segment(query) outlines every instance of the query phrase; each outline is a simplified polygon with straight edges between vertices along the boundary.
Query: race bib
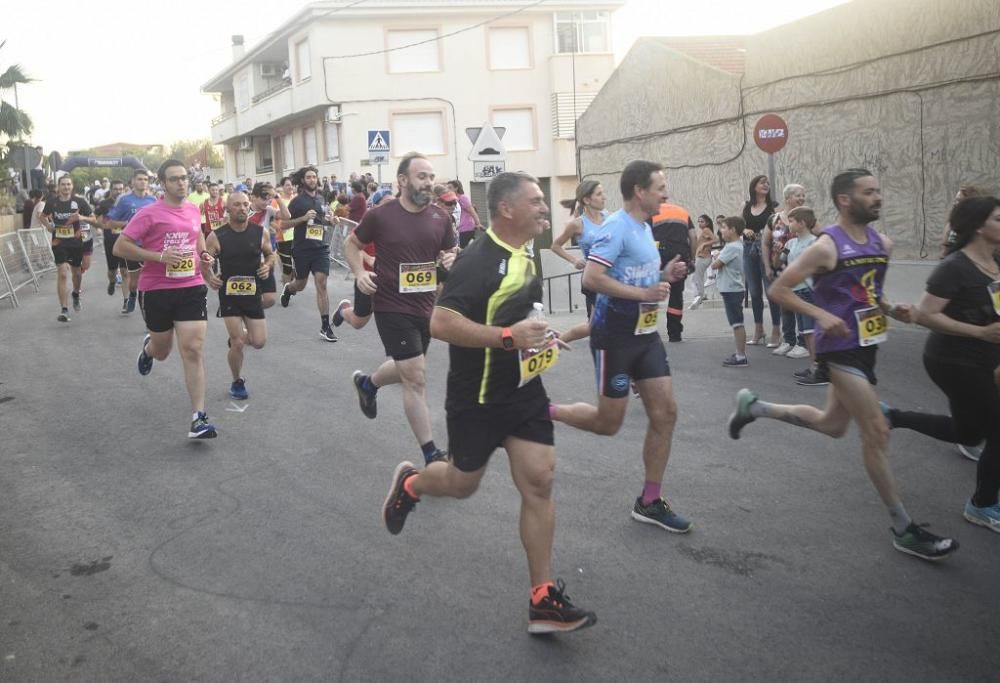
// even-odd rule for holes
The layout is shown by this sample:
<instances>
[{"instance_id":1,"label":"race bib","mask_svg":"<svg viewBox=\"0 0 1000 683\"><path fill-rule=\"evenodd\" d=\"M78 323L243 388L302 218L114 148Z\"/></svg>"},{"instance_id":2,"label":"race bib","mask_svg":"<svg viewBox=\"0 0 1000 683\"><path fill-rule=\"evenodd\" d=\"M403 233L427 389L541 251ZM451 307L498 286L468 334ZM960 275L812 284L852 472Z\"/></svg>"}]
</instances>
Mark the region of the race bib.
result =
<instances>
[{"instance_id":1,"label":"race bib","mask_svg":"<svg viewBox=\"0 0 1000 683\"><path fill-rule=\"evenodd\" d=\"M220 221L213 221L211 222L210 223L210 228L213 232L217 230L221 227L223 223Z\"/></svg>"},{"instance_id":2,"label":"race bib","mask_svg":"<svg viewBox=\"0 0 1000 683\"><path fill-rule=\"evenodd\" d=\"M414 293L435 292L437 287L437 271L435 261L425 263L401 263L399 267L399 293Z\"/></svg>"},{"instance_id":3,"label":"race bib","mask_svg":"<svg viewBox=\"0 0 1000 683\"><path fill-rule=\"evenodd\" d=\"M658 319L658 303L639 303L639 310L634 335L642 335L656 332Z\"/></svg>"},{"instance_id":4,"label":"race bib","mask_svg":"<svg viewBox=\"0 0 1000 683\"><path fill-rule=\"evenodd\" d=\"M886 317L880 308L876 306L854 311L858 329L858 341L861 348L882 343L887 340L887 332L888 326Z\"/></svg>"},{"instance_id":5,"label":"race bib","mask_svg":"<svg viewBox=\"0 0 1000 683\"><path fill-rule=\"evenodd\" d=\"M988 289L995 313L1000 317L1000 280L989 283Z\"/></svg>"},{"instance_id":6,"label":"race bib","mask_svg":"<svg viewBox=\"0 0 1000 683\"><path fill-rule=\"evenodd\" d=\"M520 380L518 386L520 388L556 364L559 356L559 348L557 342L553 339L546 343L544 347L540 349L519 350Z\"/></svg>"},{"instance_id":7,"label":"race bib","mask_svg":"<svg viewBox=\"0 0 1000 683\"><path fill-rule=\"evenodd\" d=\"M306 228L306 239L313 240L322 241L324 236L324 226L320 225L308 225Z\"/></svg>"},{"instance_id":8,"label":"race bib","mask_svg":"<svg viewBox=\"0 0 1000 683\"><path fill-rule=\"evenodd\" d=\"M55 237L59 239L70 239L74 238L75 230L73 226L69 225L70 226L56 226L55 231Z\"/></svg>"},{"instance_id":9,"label":"race bib","mask_svg":"<svg viewBox=\"0 0 1000 683\"><path fill-rule=\"evenodd\" d=\"M283 234L282 241L292 241L294 238L294 228L289 228L284 230Z\"/></svg>"},{"instance_id":10,"label":"race bib","mask_svg":"<svg viewBox=\"0 0 1000 683\"><path fill-rule=\"evenodd\" d=\"M121 228L112 228L111 230L111 234L116 235L120 234L121 233L123 229Z\"/></svg>"},{"instance_id":11,"label":"race bib","mask_svg":"<svg viewBox=\"0 0 1000 683\"><path fill-rule=\"evenodd\" d=\"M232 296L252 296L257 294L257 280L255 276L231 276L226 280L225 294Z\"/></svg>"},{"instance_id":12,"label":"race bib","mask_svg":"<svg viewBox=\"0 0 1000 683\"><path fill-rule=\"evenodd\" d=\"M195 273L195 261L193 253L189 252L183 256L181 261L176 265L167 264L166 269L166 277L171 278L184 278L193 277Z\"/></svg>"}]
</instances>

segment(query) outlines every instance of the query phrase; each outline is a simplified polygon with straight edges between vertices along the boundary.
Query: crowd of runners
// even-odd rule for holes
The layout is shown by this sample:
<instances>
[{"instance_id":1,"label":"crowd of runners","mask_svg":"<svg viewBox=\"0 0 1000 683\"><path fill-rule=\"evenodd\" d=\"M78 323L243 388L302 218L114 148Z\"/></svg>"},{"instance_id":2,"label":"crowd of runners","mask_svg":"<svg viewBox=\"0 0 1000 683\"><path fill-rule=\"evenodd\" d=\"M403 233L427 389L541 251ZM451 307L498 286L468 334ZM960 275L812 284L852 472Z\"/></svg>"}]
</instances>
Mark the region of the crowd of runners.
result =
<instances>
[{"instance_id":1,"label":"crowd of runners","mask_svg":"<svg viewBox=\"0 0 1000 683\"><path fill-rule=\"evenodd\" d=\"M451 210L461 183L435 191L435 172L428 158L412 152L401 159L396 176L396 195L380 190L345 241L344 254L355 279L354 296L331 308L327 293L331 234L343 222L327 201L316 168L306 167L277 186L257 182L248 192L210 193L208 212L189 201L189 173L181 161L165 161L156 174L163 198L150 195L148 173L136 171L129 192L118 182L93 210L64 176L42 212L58 268L59 321L80 309L81 276L89 265L94 230L104 230L109 296L121 282L123 314L140 308L148 330L136 360L139 374L147 375L177 347L192 408L190 439L217 437L205 409L205 341L213 288L227 333L232 399L250 396L242 373L245 352L267 345L265 311L277 301L286 308L313 282L322 340L335 341L334 327L362 328L373 318L385 351L368 372L356 371L351 379L364 417L377 420L379 389L400 383L404 411L421 457L396 466L383 507L384 525L398 535L422 497L467 498L477 490L494 450L505 449L521 500L520 531L530 574L529 633L565 632L593 625L597 616L570 601L562 581L552 577L554 422L608 437L622 428L630 395L640 399L647 417L640 477L630 498L632 519L672 533L690 533L694 522L667 502L664 485L678 413L663 326L669 342L682 341L685 278L696 277L695 307L718 290L737 348L722 364L734 369L749 365L746 345L770 346L774 353L811 360L794 378L801 384L826 387L825 406L777 404L742 388L727 427L733 440L754 434L753 421L766 418L841 438L852 421L858 426L863 465L887 511L893 548L926 560L941 560L959 549L956 539L934 535L912 518L900 499L888 457L891 428L906 428L959 445L978 462L974 492L961 506L965 520L1000 533L1000 373L1000 199L967 189L956 198L945 237L945 253L918 303L889 302L883 290L893 242L874 227L883 205L878 178L865 169L848 169L832 177L829 199L838 213L837 224L820 227L802 186L788 185L781 205L772 202L768 177L755 177L742 212L694 221L683 208L669 203L662 165L634 160L620 174L621 209L609 214L600 182L581 182L553 251L581 270L588 317L564 332L552 329L541 310L542 288L531 245L553 219L537 180L526 173L501 173L488 186L489 230L462 230ZM923 360L929 377L948 397L952 415L928 415L878 401L875 354L890 332L889 319L930 329ZM570 341L588 336L596 382L594 403L552 404L540 377L559 365L581 362L559 357ZM432 337L448 344L445 443L435 441L426 396L426 354ZM755 326L751 336L744 331L743 310L749 302ZM772 325L769 339L764 329L765 292Z\"/></svg>"}]
</instances>

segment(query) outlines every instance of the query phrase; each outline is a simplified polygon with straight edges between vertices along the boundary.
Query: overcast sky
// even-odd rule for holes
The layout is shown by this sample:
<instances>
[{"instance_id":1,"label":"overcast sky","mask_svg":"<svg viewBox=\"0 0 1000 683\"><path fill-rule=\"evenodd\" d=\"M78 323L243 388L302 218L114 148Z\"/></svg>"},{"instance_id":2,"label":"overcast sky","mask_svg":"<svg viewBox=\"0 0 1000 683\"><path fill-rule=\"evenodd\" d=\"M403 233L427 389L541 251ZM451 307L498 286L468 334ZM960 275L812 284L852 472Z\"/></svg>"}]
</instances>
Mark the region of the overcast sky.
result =
<instances>
[{"instance_id":1,"label":"overcast sky","mask_svg":"<svg viewBox=\"0 0 1000 683\"><path fill-rule=\"evenodd\" d=\"M77 0L47 0L38 4L12 0L4 10L0 38L8 42L0 52L0 71L17 62L38 82L17 89L20 103L36 123L32 141L48 151L78 149L122 141L140 144L168 144L179 139L210 137L210 120L221 111L211 96L200 94L200 86L231 61L230 35L244 34L250 47L307 3L266 0L241 0L237 3L176 0L170 3L88 3ZM615 50L620 58L639 35L697 35L753 33L841 4L844 0L631 0L615 14ZM2 96L13 103L14 91L5 91Z\"/></svg>"}]
</instances>

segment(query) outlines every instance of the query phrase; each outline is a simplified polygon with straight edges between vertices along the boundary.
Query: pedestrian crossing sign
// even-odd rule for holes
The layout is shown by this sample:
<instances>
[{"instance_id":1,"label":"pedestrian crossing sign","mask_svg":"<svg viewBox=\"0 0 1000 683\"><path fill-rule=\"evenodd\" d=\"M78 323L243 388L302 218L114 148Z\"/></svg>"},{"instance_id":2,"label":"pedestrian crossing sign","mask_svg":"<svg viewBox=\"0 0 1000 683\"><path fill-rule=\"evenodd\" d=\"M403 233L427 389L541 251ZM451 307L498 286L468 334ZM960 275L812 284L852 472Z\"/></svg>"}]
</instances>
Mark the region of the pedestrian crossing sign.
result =
<instances>
[{"instance_id":1,"label":"pedestrian crossing sign","mask_svg":"<svg viewBox=\"0 0 1000 683\"><path fill-rule=\"evenodd\" d=\"M367 130L368 150L371 153L381 153L387 155L390 151L390 130Z\"/></svg>"}]
</instances>

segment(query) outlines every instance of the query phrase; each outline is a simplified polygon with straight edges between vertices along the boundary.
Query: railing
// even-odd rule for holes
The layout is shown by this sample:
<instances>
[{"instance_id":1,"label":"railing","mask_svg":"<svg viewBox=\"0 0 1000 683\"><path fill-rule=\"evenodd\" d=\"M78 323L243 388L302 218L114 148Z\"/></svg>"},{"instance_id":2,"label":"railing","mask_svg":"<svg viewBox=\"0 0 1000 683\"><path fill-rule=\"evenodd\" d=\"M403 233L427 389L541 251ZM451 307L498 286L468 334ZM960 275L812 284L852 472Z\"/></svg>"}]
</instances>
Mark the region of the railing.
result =
<instances>
[{"instance_id":1,"label":"railing","mask_svg":"<svg viewBox=\"0 0 1000 683\"><path fill-rule=\"evenodd\" d=\"M291 87L291 82L283 81L276 85L252 97L251 101L254 105L275 94Z\"/></svg>"},{"instance_id":2,"label":"railing","mask_svg":"<svg viewBox=\"0 0 1000 683\"><path fill-rule=\"evenodd\" d=\"M211 120L211 126L215 126L235 116L237 111L233 110L235 111L226 112L215 118Z\"/></svg>"},{"instance_id":3,"label":"railing","mask_svg":"<svg viewBox=\"0 0 1000 683\"><path fill-rule=\"evenodd\" d=\"M568 312L574 312L579 306L574 306L573 299L574 284L572 278L580 274L582 283L582 270L575 270L563 274L545 277L543 279L543 284L546 289L546 294L548 305L548 314L555 314L553 303L552 282L562 279L566 279Z\"/></svg>"}]
</instances>

